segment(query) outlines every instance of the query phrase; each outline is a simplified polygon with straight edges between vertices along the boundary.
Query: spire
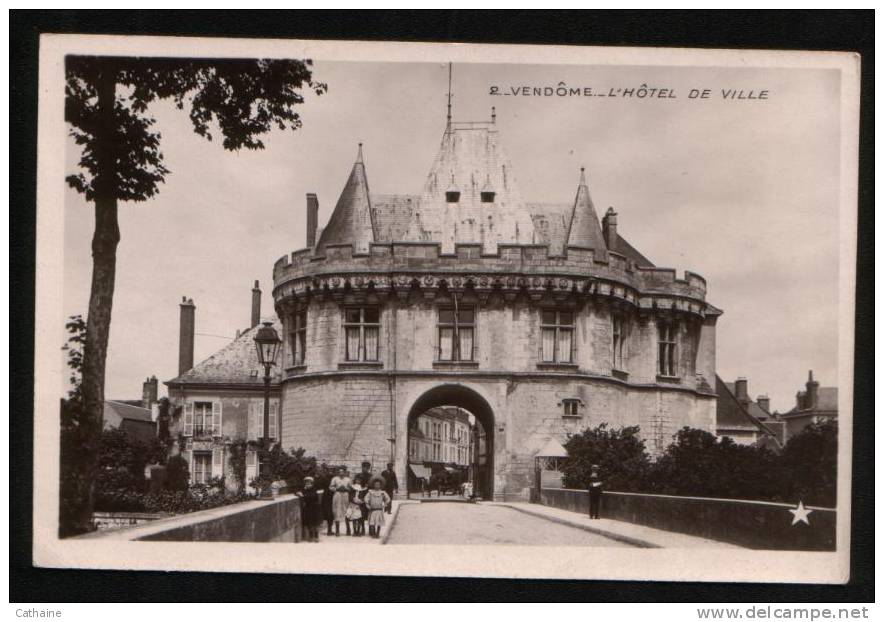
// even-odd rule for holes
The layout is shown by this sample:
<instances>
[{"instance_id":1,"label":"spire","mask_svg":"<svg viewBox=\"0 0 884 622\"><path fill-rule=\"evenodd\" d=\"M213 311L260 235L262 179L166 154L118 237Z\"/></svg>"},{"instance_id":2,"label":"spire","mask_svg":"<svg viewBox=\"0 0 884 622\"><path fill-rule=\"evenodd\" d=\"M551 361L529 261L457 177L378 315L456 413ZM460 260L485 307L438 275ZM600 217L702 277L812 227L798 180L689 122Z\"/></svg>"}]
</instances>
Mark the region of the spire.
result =
<instances>
[{"instance_id":1,"label":"spire","mask_svg":"<svg viewBox=\"0 0 884 622\"><path fill-rule=\"evenodd\" d=\"M452 77L452 64L453 63L449 62L448 67L448 84L447 107L447 120L446 129L450 131L452 120L452 106L451 101L452 95L451 91Z\"/></svg>"},{"instance_id":2,"label":"spire","mask_svg":"<svg viewBox=\"0 0 884 622\"><path fill-rule=\"evenodd\" d=\"M359 143L357 157L349 176L327 225L322 231L317 248L317 254L323 254L325 246L332 244L353 244L353 253L368 253L370 243L375 241L373 218L371 208L370 196L363 156L362 143Z\"/></svg>"},{"instance_id":3,"label":"spire","mask_svg":"<svg viewBox=\"0 0 884 622\"><path fill-rule=\"evenodd\" d=\"M595 209L590 196L585 173L585 168L581 167L580 179L568 232L567 245L585 248L591 248L600 253L604 252L607 248Z\"/></svg>"}]
</instances>

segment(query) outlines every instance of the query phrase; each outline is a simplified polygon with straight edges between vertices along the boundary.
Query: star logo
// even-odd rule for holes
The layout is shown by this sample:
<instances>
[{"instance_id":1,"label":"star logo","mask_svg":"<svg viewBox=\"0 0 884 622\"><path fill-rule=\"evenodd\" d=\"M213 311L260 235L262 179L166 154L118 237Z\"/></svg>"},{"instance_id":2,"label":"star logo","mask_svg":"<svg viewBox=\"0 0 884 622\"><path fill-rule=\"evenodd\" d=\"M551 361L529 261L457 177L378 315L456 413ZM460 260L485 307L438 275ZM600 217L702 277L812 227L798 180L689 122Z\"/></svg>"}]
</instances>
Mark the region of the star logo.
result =
<instances>
[{"instance_id":1,"label":"star logo","mask_svg":"<svg viewBox=\"0 0 884 622\"><path fill-rule=\"evenodd\" d=\"M789 512L793 514L793 517L791 525L794 526L800 522L804 522L805 524L809 525L809 521L808 516L813 510L806 509L801 500L798 505L795 509L789 509Z\"/></svg>"}]
</instances>

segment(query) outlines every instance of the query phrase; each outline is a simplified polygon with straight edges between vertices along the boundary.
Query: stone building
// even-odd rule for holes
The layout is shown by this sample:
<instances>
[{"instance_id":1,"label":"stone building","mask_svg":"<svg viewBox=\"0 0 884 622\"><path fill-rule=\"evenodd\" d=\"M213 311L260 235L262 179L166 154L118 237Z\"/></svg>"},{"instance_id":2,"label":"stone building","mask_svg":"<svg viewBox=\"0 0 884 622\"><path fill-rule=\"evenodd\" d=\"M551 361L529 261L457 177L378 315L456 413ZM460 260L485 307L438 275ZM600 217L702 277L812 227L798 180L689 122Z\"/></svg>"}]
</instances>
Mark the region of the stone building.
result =
<instances>
[{"instance_id":1,"label":"stone building","mask_svg":"<svg viewBox=\"0 0 884 622\"><path fill-rule=\"evenodd\" d=\"M413 420L409 433L409 464L433 462L465 467L470 465L471 461L472 431L468 413L459 408L439 407L425 412Z\"/></svg>"},{"instance_id":2,"label":"stone building","mask_svg":"<svg viewBox=\"0 0 884 622\"><path fill-rule=\"evenodd\" d=\"M264 435L264 369L258 360L254 338L260 324L260 290L257 280L253 289L250 327L239 332L231 342L204 361L194 364L195 306L192 300L184 298L180 306L179 375L166 383L170 402L178 414L170 423L170 433L177 442L173 444L173 452L180 454L188 461L192 483L205 483L216 477L225 477L227 487L232 489L237 486L231 466L231 445L244 441L256 441ZM277 364L272 374L268 438L279 442L280 371ZM247 483L258 474L257 454L254 448L248 448L245 455ZM276 322L275 329L281 333L282 327L278 320L267 319Z\"/></svg>"},{"instance_id":3,"label":"stone building","mask_svg":"<svg viewBox=\"0 0 884 622\"><path fill-rule=\"evenodd\" d=\"M383 195L371 193L362 146L328 223L316 239L318 197L308 194L308 248L281 257L273 267L273 296L284 339L278 388L281 405L279 431L284 448L302 446L319 460L356 466L366 456L381 456L394 462L400 482L404 482L410 453L408 432L424 413L440 406L460 407L474 416L481 428L486 458L476 492L485 498L524 499L533 480L534 456L552 437L563 443L569 434L605 422L613 426L639 425L651 453L661 453L679 427L688 426L716 432L715 330L720 311L706 301L706 281L697 274L656 267L622 237L613 208L599 221L584 171L575 172L576 189L562 189L560 202L530 202L520 191L512 165L506 157L493 113L489 122L446 123L438 153L422 189L413 194ZM215 385L179 383L194 400L205 394ZM652 218L649 208L631 213L634 218ZM395 167L395 155L384 164Z\"/></svg>"},{"instance_id":4,"label":"stone building","mask_svg":"<svg viewBox=\"0 0 884 622\"><path fill-rule=\"evenodd\" d=\"M796 405L789 411L778 416L786 425L786 438L788 439L798 434L808 426L813 424L828 423L837 424L838 412L838 387L821 387L818 381L814 380L812 369L808 374L808 379L805 385L805 390L796 393Z\"/></svg>"}]
</instances>

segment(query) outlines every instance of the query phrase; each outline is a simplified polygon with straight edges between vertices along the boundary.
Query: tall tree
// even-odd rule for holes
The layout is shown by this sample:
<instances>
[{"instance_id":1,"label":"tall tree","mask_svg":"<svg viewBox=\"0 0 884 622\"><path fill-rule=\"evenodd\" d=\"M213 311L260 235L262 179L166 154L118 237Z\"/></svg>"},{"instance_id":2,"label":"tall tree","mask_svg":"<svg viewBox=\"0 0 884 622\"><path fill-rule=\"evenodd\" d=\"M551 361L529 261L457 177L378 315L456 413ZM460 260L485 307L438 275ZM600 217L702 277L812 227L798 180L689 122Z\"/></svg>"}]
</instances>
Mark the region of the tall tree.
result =
<instances>
[{"instance_id":1,"label":"tall tree","mask_svg":"<svg viewBox=\"0 0 884 622\"><path fill-rule=\"evenodd\" d=\"M297 130L302 122L295 108L304 101L303 91L308 89L318 94L324 93L327 85L313 80L310 60L213 59L71 56L66 58L65 116L72 137L81 148L78 173L67 176L66 182L94 204L95 226L92 242L93 269L82 365L82 435L88 444L96 444L101 433L106 358L115 282L116 249L119 243L118 202L139 202L154 197L169 171L163 164L159 133L153 129L155 121L147 109L156 100L172 100L178 109L187 111L195 132L209 140L219 132L226 150L262 149L261 136L273 128ZM91 521L92 493L83 498L78 516L81 529L86 529ZM93 482L97 461L94 457L82 466L85 481Z\"/></svg>"}]
</instances>

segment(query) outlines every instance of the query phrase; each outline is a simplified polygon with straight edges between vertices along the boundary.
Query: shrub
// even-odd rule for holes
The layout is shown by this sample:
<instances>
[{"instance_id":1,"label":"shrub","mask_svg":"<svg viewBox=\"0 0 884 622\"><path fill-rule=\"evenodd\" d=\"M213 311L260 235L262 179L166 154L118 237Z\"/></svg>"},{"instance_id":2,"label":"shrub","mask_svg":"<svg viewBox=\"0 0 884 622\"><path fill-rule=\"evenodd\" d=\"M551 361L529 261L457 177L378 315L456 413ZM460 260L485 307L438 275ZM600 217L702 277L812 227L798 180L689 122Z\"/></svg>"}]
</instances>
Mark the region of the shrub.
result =
<instances>
[{"instance_id":1,"label":"shrub","mask_svg":"<svg viewBox=\"0 0 884 622\"><path fill-rule=\"evenodd\" d=\"M605 423L572 436L565 445L569 457L563 469L565 486L571 488L587 488L592 464L598 465L607 489L622 491L640 491L644 486L650 462L644 443L638 436L640 430L637 426L609 429Z\"/></svg>"},{"instance_id":2,"label":"shrub","mask_svg":"<svg viewBox=\"0 0 884 622\"><path fill-rule=\"evenodd\" d=\"M189 466L187 460L180 455L170 457L167 463L166 483L165 488L172 491L187 491L190 477L189 470Z\"/></svg>"}]
</instances>

